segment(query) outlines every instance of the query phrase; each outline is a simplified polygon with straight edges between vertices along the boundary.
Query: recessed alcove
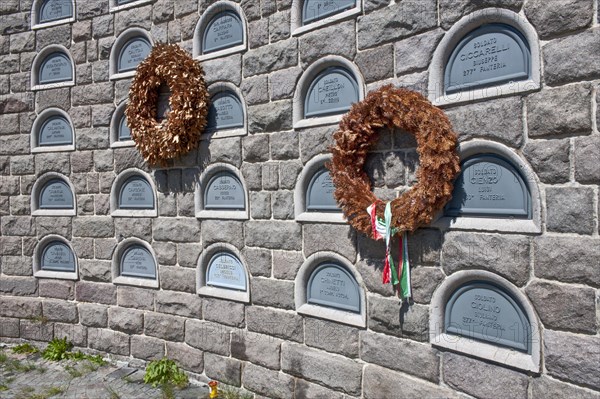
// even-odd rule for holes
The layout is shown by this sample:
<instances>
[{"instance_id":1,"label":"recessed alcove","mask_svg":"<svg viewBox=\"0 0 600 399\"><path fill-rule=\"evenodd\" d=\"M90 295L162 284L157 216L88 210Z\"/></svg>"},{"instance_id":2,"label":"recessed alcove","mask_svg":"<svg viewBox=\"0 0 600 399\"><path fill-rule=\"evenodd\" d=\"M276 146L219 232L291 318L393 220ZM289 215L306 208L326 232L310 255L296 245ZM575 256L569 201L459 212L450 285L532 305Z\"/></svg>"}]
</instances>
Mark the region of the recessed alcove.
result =
<instances>
[{"instance_id":1,"label":"recessed alcove","mask_svg":"<svg viewBox=\"0 0 600 399\"><path fill-rule=\"evenodd\" d=\"M134 237L130 237L120 242L115 249L112 260L112 280L114 284L130 285L134 286L155 288L159 288L157 258L152 246L145 241Z\"/></svg>"},{"instance_id":2,"label":"recessed alcove","mask_svg":"<svg viewBox=\"0 0 600 399\"><path fill-rule=\"evenodd\" d=\"M193 42L193 56L200 60L204 60L216 58L235 53L241 52L247 50L247 24L245 15L242 8L236 3L229 1L218 1L207 8L200 18L195 28Z\"/></svg>"},{"instance_id":3,"label":"recessed alcove","mask_svg":"<svg viewBox=\"0 0 600 399\"><path fill-rule=\"evenodd\" d=\"M111 215L114 217L158 217L156 187L154 181L150 175L143 171L135 168L130 168L120 173L114 181L111 188L110 201Z\"/></svg>"},{"instance_id":4,"label":"recessed alcove","mask_svg":"<svg viewBox=\"0 0 600 399\"><path fill-rule=\"evenodd\" d=\"M33 216L76 216L76 200L74 187L68 178L61 174L53 172L48 172L37 179L33 185L31 197L31 212Z\"/></svg>"},{"instance_id":5,"label":"recessed alcove","mask_svg":"<svg viewBox=\"0 0 600 399\"><path fill-rule=\"evenodd\" d=\"M73 22L75 21L75 0L34 0L31 9L31 17L32 29L35 30L58 25Z\"/></svg>"},{"instance_id":6,"label":"recessed alcove","mask_svg":"<svg viewBox=\"0 0 600 399\"><path fill-rule=\"evenodd\" d=\"M32 64L31 73L31 91L41 90L72 86L75 84L75 66L68 49L61 45L50 45L43 48L35 57Z\"/></svg>"},{"instance_id":7,"label":"recessed alcove","mask_svg":"<svg viewBox=\"0 0 600 399\"><path fill-rule=\"evenodd\" d=\"M110 138L111 148L130 147L136 145L132 139L130 130L127 124L127 119L125 113L124 113L127 106L127 102L125 99L117 106L112 115L110 126Z\"/></svg>"},{"instance_id":8,"label":"recessed alcove","mask_svg":"<svg viewBox=\"0 0 600 399\"><path fill-rule=\"evenodd\" d=\"M326 0L293 0L291 12L291 27L292 35L294 36L334 23L338 21L356 16L362 12L362 0L340 0L336 1Z\"/></svg>"},{"instance_id":9,"label":"recessed alcove","mask_svg":"<svg viewBox=\"0 0 600 399\"><path fill-rule=\"evenodd\" d=\"M110 70L110 79L115 80L134 76L137 67L148 55L152 49L153 43L147 31L139 28L130 28L121 33L113 45L111 49L109 64Z\"/></svg>"},{"instance_id":10,"label":"recessed alcove","mask_svg":"<svg viewBox=\"0 0 600 399\"><path fill-rule=\"evenodd\" d=\"M62 236L52 234L46 236L41 239L34 249L33 264L33 276L39 278L50 278L72 280L78 280L78 258L71 244Z\"/></svg>"},{"instance_id":11,"label":"recessed alcove","mask_svg":"<svg viewBox=\"0 0 600 399\"><path fill-rule=\"evenodd\" d=\"M246 106L243 95L240 89L232 84L225 82L219 82L212 85L208 88L210 100L207 125L203 134L203 138L218 138L247 135L247 113Z\"/></svg>"},{"instance_id":12,"label":"recessed alcove","mask_svg":"<svg viewBox=\"0 0 600 399\"><path fill-rule=\"evenodd\" d=\"M229 244L223 243L218 243L210 246L203 251L199 258L197 266L197 294L203 296L208 296L241 302L248 303L250 299L249 276L247 267L238 249Z\"/></svg>"},{"instance_id":13,"label":"recessed alcove","mask_svg":"<svg viewBox=\"0 0 600 399\"><path fill-rule=\"evenodd\" d=\"M48 152L75 151L75 131L69 114L59 108L48 108L41 112L34 121L31 131L31 153Z\"/></svg>"},{"instance_id":14,"label":"recessed alcove","mask_svg":"<svg viewBox=\"0 0 600 399\"><path fill-rule=\"evenodd\" d=\"M248 200L247 189L243 177L238 169L226 163L216 163L206 168L200 177L196 190L195 197L196 217L203 219L234 219L243 220L248 219Z\"/></svg>"}]
</instances>

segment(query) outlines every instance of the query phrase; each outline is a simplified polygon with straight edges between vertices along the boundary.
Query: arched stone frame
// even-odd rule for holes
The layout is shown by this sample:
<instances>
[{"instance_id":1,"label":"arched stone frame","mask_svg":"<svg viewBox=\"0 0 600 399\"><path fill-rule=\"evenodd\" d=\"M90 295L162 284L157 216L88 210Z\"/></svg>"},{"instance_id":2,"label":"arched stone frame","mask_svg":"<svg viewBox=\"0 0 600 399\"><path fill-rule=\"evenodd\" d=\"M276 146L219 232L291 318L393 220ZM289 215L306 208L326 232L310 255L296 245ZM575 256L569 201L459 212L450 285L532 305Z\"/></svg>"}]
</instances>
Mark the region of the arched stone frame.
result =
<instances>
[{"instance_id":1,"label":"arched stone frame","mask_svg":"<svg viewBox=\"0 0 600 399\"><path fill-rule=\"evenodd\" d=\"M195 191L195 204L196 218L203 219L224 219L247 220L249 217L249 198L247 186L243 177L240 171L232 165L225 163L215 163L204 170L201 175ZM213 210L204 208L204 192L212 177L217 173L223 171L228 172L237 178L242 185L244 196L244 210Z\"/></svg>"},{"instance_id":2,"label":"arched stone frame","mask_svg":"<svg viewBox=\"0 0 600 399\"><path fill-rule=\"evenodd\" d=\"M119 130L121 121L124 116L124 114L127 104L127 100L123 100L115 109L111 117L110 128L110 147L113 148L131 147L135 145L133 139L125 140L119 140Z\"/></svg>"},{"instance_id":3,"label":"arched stone frame","mask_svg":"<svg viewBox=\"0 0 600 399\"><path fill-rule=\"evenodd\" d=\"M30 143L32 153L50 152L73 151L75 150L75 140L76 138L75 129L69 114L60 108L52 107L44 110L37 116L32 125ZM67 120L71 128L72 134L72 143L70 144L46 146L39 146L39 134L46 121L53 116L59 116Z\"/></svg>"},{"instance_id":4,"label":"arched stone frame","mask_svg":"<svg viewBox=\"0 0 600 399\"><path fill-rule=\"evenodd\" d=\"M136 69L123 72L118 72L118 68L119 56L122 49L128 42L130 40L136 37L141 37L146 40L147 40L151 47L154 45L153 41L148 31L137 27L133 27L127 29L120 34L115 41L111 49L109 60L109 80L116 80L131 77L135 75Z\"/></svg>"},{"instance_id":5,"label":"arched stone frame","mask_svg":"<svg viewBox=\"0 0 600 399\"><path fill-rule=\"evenodd\" d=\"M320 154L309 160L303 168L297 179L296 185L294 191L294 208L295 220L301 222L314 222L337 223L347 223L341 210L338 212L308 212L306 209L306 194L311 180L315 173L319 171L325 164L331 160L331 154Z\"/></svg>"},{"instance_id":6,"label":"arched stone frame","mask_svg":"<svg viewBox=\"0 0 600 399\"><path fill-rule=\"evenodd\" d=\"M250 303L250 286L251 286L249 269L239 250L233 245L226 243L217 243L211 245L202 251L197 262L196 275L196 291L198 295L212 297L246 303ZM244 268L246 279L246 291L228 289L206 285L206 273L210 260L216 253L221 251L233 254L240 262Z\"/></svg>"},{"instance_id":7,"label":"arched stone frame","mask_svg":"<svg viewBox=\"0 0 600 399\"><path fill-rule=\"evenodd\" d=\"M70 0L71 5L72 13L71 17L45 22L42 23L38 22L40 17L40 11L41 7L46 0L34 0L31 9L31 29L35 30L68 23L75 22L76 8L75 0ZM68 0L61 0L64 1L70 1Z\"/></svg>"},{"instance_id":8,"label":"arched stone frame","mask_svg":"<svg viewBox=\"0 0 600 399\"><path fill-rule=\"evenodd\" d=\"M336 22L353 17L362 13L363 5L363 0L356 0L356 3L355 7L349 9L336 14L331 15L325 18L314 21L304 25L302 21L303 13L304 0L292 0L291 17L291 35L294 36L300 35L306 32L311 31Z\"/></svg>"},{"instance_id":9,"label":"arched stone frame","mask_svg":"<svg viewBox=\"0 0 600 399\"><path fill-rule=\"evenodd\" d=\"M542 206L538 180L531 166L513 150L502 144L495 142L483 140L473 140L459 144L459 154L462 161L478 154L495 154L505 159L518 169L529 190L531 198L531 219L518 219L464 216L456 217L444 216L443 210L439 212L433 224L436 227L443 229L490 231L541 234Z\"/></svg>"},{"instance_id":10,"label":"arched stone frame","mask_svg":"<svg viewBox=\"0 0 600 399\"><path fill-rule=\"evenodd\" d=\"M78 257L73 247L69 241L63 237L55 234L51 234L42 238L38 243L34 249L33 264L33 275L37 278L48 278L70 280L78 280L79 277L78 273L79 269L78 264ZM56 241L60 242L65 245L68 246L74 257L75 268L74 272L44 270L42 270L42 256L47 246Z\"/></svg>"},{"instance_id":11,"label":"arched stone frame","mask_svg":"<svg viewBox=\"0 0 600 399\"><path fill-rule=\"evenodd\" d=\"M31 212L32 216L76 216L77 210L77 197L75 193L75 188L67 176L54 172L47 172L39 177L35 182L32 188L31 201ZM67 184L70 189L73 196L73 209L40 209L39 198L42 190L48 182L55 179L60 180Z\"/></svg>"},{"instance_id":12,"label":"arched stone frame","mask_svg":"<svg viewBox=\"0 0 600 399\"><path fill-rule=\"evenodd\" d=\"M31 91L47 89L51 89L63 87L75 86L75 76L76 74L74 61L68 49L61 45L56 45L52 44L45 47L34 57L30 74ZM39 76L41 65L47 57L54 53L62 53L69 59L72 73L71 80L52 83L47 83L41 84L39 81Z\"/></svg>"},{"instance_id":13,"label":"arched stone frame","mask_svg":"<svg viewBox=\"0 0 600 399\"><path fill-rule=\"evenodd\" d=\"M147 242L136 237L130 237L120 242L115 249L113 254L111 268L113 284L122 285L127 285L139 287L159 288L159 266L156 254L151 245ZM122 276L120 269L121 259L125 253L125 251L133 245L144 247L152 256L156 269L155 273L156 279L138 277Z\"/></svg>"},{"instance_id":14,"label":"arched stone frame","mask_svg":"<svg viewBox=\"0 0 600 399\"><path fill-rule=\"evenodd\" d=\"M509 10L498 8L487 8L465 16L452 26L439 43L434 53L429 69L428 91L430 100L435 105L440 106L450 104L464 103L486 98L493 98L535 91L540 88L541 72L541 56L539 39L536 31L525 17ZM508 25L519 31L525 38L528 43L531 56L531 74L530 79L502 84L495 86L466 90L446 95L444 85L446 64L453 51L465 35L477 28L491 23Z\"/></svg>"},{"instance_id":15,"label":"arched stone frame","mask_svg":"<svg viewBox=\"0 0 600 399\"><path fill-rule=\"evenodd\" d=\"M361 101L365 95L365 88L364 79L358 67L348 60L342 57L330 55L317 60L306 69L300 78L296 87L293 100L293 125L294 129L316 126L338 124L345 113L327 116L310 118L304 118L304 103L305 97L310 86L314 79L325 69L331 67L341 67L349 71L356 80L359 92L358 100Z\"/></svg>"},{"instance_id":16,"label":"arched stone frame","mask_svg":"<svg viewBox=\"0 0 600 399\"><path fill-rule=\"evenodd\" d=\"M111 14L112 13L123 10L140 6L147 4L152 3L153 0L129 0L128 2L121 4L119 4L119 0L110 0L110 6L109 10Z\"/></svg>"},{"instance_id":17,"label":"arched stone frame","mask_svg":"<svg viewBox=\"0 0 600 399\"><path fill-rule=\"evenodd\" d=\"M201 61L222 57L228 55L245 51L247 49L248 35L247 19L241 6L234 2L226 0L217 2L208 7L201 16L194 30L193 43L193 57ZM242 26L243 36L241 44L219 50L205 54L203 52L202 44L205 31L209 23L215 15L223 11L231 11L235 13L239 16Z\"/></svg>"},{"instance_id":18,"label":"arched stone frame","mask_svg":"<svg viewBox=\"0 0 600 399\"><path fill-rule=\"evenodd\" d=\"M435 346L448 349L519 369L539 373L540 369L542 328L534 309L526 295L507 280L497 274L481 270L465 270L457 272L446 278L433 294L430 309L429 327L430 335L430 343ZM526 353L485 342L454 335L446 334L444 330L446 304L454 292L465 283L478 281L489 282L502 288L514 298L521 306L531 326L531 353Z\"/></svg>"},{"instance_id":19,"label":"arched stone frame","mask_svg":"<svg viewBox=\"0 0 600 399\"><path fill-rule=\"evenodd\" d=\"M367 304L365 286L361 276L349 260L334 252L326 251L314 253L307 258L298 271L295 281L295 291L294 300L297 313L329 320L362 328L366 327ZM307 302L307 286L313 272L321 264L328 261L339 265L349 272L358 284L360 300L360 313L355 313L348 311L311 304Z\"/></svg>"},{"instance_id":20,"label":"arched stone frame","mask_svg":"<svg viewBox=\"0 0 600 399\"><path fill-rule=\"evenodd\" d=\"M248 118L247 106L242 91L236 86L228 82L217 82L208 87L209 96L211 97L221 91L231 91L237 96L241 103L243 114L244 126L240 128L235 128L220 130L209 129L208 127L204 130L201 136L202 139L219 138L238 136L242 136L246 135L248 126L247 122Z\"/></svg>"},{"instance_id":21,"label":"arched stone frame","mask_svg":"<svg viewBox=\"0 0 600 399\"><path fill-rule=\"evenodd\" d=\"M112 184L110 195L110 208L112 217L158 217L158 196L155 182L151 175L137 168L130 168L121 172L115 179ZM154 205L153 209L121 209L119 206L119 199L122 186L126 183L128 179L135 176L139 176L145 179L149 184L152 190Z\"/></svg>"}]
</instances>

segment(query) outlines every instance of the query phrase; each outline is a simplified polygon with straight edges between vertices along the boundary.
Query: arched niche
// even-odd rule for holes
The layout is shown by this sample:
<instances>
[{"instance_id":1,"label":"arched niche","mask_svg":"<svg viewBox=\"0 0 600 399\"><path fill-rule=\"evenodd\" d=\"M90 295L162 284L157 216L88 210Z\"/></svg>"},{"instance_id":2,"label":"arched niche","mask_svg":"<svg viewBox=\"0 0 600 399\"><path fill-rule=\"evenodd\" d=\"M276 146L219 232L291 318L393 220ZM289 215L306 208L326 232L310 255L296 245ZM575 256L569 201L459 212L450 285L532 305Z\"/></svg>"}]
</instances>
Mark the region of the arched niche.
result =
<instances>
[{"instance_id":1,"label":"arched niche","mask_svg":"<svg viewBox=\"0 0 600 399\"><path fill-rule=\"evenodd\" d=\"M59 108L48 108L40 113L35 120L32 126L31 135L31 153L47 152L75 151L75 131L70 116L66 112Z\"/></svg>"},{"instance_id":2,"label":"arched niche","mask_svg":"<svg viewBox=\"0 0 600 399\"><path fill-rule=\"evenodd\" d=\"M150 175L143 171L135 168L131 168L121 172L113 182L111 189L110 200L111 215L114 217L158 217L156 187L154 181Z\"/></svg>"},{"instance_id":3,"label":"arched niche","mask_svg":"<svg viewBox=\"0 0 600 399\"><path fill-rule=\"evenodd\" d=\"M247 131L247 110L243 95L239 88L230 83L224 82L219 82L212 85L208 88L209 94L211 98L209 107L208 118L208 122L203 135L206 138L219 138L246 135Z\"/></svg>"},{"instance_id":4,"label":"arched niche","mask_svg":"<svg viewBox=\"0 0 600 399\"><path fill-rule=\"evenodd\" d=\"M199 183L196 189L195 197L196 217L204 219L233 219L244 220L248 219L248 211L249 207L248 198L248 191L243 177L238 169L228 164L222 163L216 163L204 170L200 177Z\"/></svg>"},{"instance_id":5,"label":"arched niche","mask_svg":"<svg viewBox=\"0 0 600 399\"><path fill-rule=\"evenodd\" d=\"M203 251L199 258L197 266L197 295L207 296L247 303L250 301L250 285L248 269L238 249L229 244L223 243L218 243L210 246Z\"/></svg>"},{"instance_id":6,"label":"arched niche","mask_svg":"<svg viewBox=\"0 0 600 399\"><path fill-rule=\"evenodd\" d=\"M448 31L435 50L429 71L429 98L436 105L468 102L480 99L504 96L533 91L540 88L541 69L539 43L536 31L525 17L508 10L497 8L488 8L466 15Z\"/></svg>"},{"instance_id":7,"label":"arched niche","mask_svg":"<svg viewBox=\"0 0 600 399\"><path fill-rule=\"evenodd\" d=\"M204 60L216 58L235 53L241 52L247 50L247 24L245 15L241 7L236 3L229 1L220 1L211 5L201 16L195 28L193 42L193 56L200 60Z\"/></svg>"},{"instance_id":8,"label":"arched niche","mask_svg":"<svg viewBox=\"0 0 600 399\"><path fill-rule=\"evenodd\" d=\"M71 22L75 21L75 0L34 0L31 9L31 21L33 30L39 29Z\"/></svg>"},{"instance_id":9,"label":"arched niche","mask_svg":"<svg viewBox=\"0 0 600 399\"><path fill-rule=\"evenodd\" d=\"M78 258L74 249L70 243L63 237L56 235L47 235L41 239L34 249L33 264L33 276L39 278L50 278L70 280L78 280Z\"/></svg>"},{"instance_id":10,"label":"arched niche","mask_svg":"<svg viewBox=\"0 0 600 399\"><path fill-rule=\"evenodd\" d=\"M31 90L38 90L72 86L75 84L75 68L74 63L67 48L60 45L50 45L43 48L34 58L31 70Z\"/></svg>"},{"instance_id":11,"label":"arched niche","mask_svg":"<svg viewBox=\"0 0 600 399\"><path fill-rule=\"evenodd\" d=\"M430 342L435 346L448 349L519 369L538 373L540 369L541 336L540 324L533 308L526 296L507 280L493 273L480 270L467 270L457 272L448 277L436 290L433 295L430 310Z\"/></svg>"},{"instance_id":12,"label":"arched niche","mask_svg":"<svg viewBox=\"0 0 600 399\"><path fill-rule=\"evenodd\" d=\"M303 168L297 180L294 192L294 203L295 217L296 221L305 222L314 222L345 223L342 211L338 206L333 196L334 187L330 177L329 172L325 167L325 163L331 160L331 154L323 154L313 157Z\"/></svg>"},{"instance_id":13,"label":"arched niche","mask_svg":"<svg viewBox=\"0 0 600 399\"><path fill-rule=\"evenodd\" d=\"M317 252L307 258L299 270L295 282L295 306L298 313L330 320L341 323L361 327L366 327L366 297L363 282L359 274L348 260L334 252Z\"/></svg>"},{"instance_id":14,"label":"arched niche","mask_svg":"<svg viewBox=\"0 0 600 399\"><path fill-rule=\"evenodd\" d=\"M525 233L541 233L541 199L537 179L531 167L513 150L499 143L482 140L474 140L461 143L459 147L461 162L461 172L455 181L453 198L439 215L434 225L443 229L457 229Z\"/></svg>"},{"instance_id":15,"label":"arched niche","mask_svg":"<svg viewBox=\"0 0 600 399\"><path fill-rule=\"evenodd\" d=\"M139 63L145 59L152 49L153 43L147 31L139 28L130 28L121 33L113 45L111 49L109 64L110 68L110 79L112 80L125 78L133 76Z\"/></svg>"},{"instance_id":16,"label":"arched niche","mask_svg":"<svg viewBox=\"0 0 600 399\"><path fill-rule=\"evenodd\" d=\"M112 262L112 280L114 284L128 285L142 287L158 288L159 287L157 258L152 246L145 241L134 237L130 237L120 242L117 246L113 255Z\"/></svg>"},{"instance_id":17,"label":"arched niche","mask_svg":"<svg viewBox=\"0 0 600 399\"><path fill-rule=\"evenodd\" d=\"M362 12L362 0L341 0L337 1L325 0L293 0L291 12L291 28L293 36L302 34L302 33L316 29L359 14Z\"/></svg>"},{"instance_id":18,"label":"arched niche","mask_svg":"<svg viewBox=\"0 0 600 399\"><path fill-rule=\"evenodd\" d=\"M31 198L31 211L33 216L76 216L76 200L74 187L67 177L61 174L53 172L48 172L37 179L33 186Z\"/></svg>"},{"instance_id":19,"label":"arched niche","mask_svg":"<svg viewBox=\"0 0 600 399\"><path fill-rule=\"evenodd\" d=\"M365 91L362 75L356 66L349 61L339 56L327 56L311 64L300 78L294 95L293 108L293 120L294 128L300 128L339 123L342 117L349 109L351 104L363 100Z\"/></svg>"},{"instance_id":20,"label":"arched niche","mask_svg":"<svg viewBox=\"0 0 600 399\"><path fill-rule=\"evenodd\" d=\"M111 148L127 147L134 146L135 144L131 137L131 133L127 123L127 119L124 113L128 102L124 100L117 106L112 115L110 127L110 138Z\"/></svg>"},{"instance_id":21,"label":"arched niche","mask_svg":"<svg viewBox=\"0 0 600 399\"><path fill-rule=\"evenodd\" d=\"M123 10L140 6L147 4L152 3L153 0L110 0L110 11L111 13Z\"/></svg>"}]
</instances>

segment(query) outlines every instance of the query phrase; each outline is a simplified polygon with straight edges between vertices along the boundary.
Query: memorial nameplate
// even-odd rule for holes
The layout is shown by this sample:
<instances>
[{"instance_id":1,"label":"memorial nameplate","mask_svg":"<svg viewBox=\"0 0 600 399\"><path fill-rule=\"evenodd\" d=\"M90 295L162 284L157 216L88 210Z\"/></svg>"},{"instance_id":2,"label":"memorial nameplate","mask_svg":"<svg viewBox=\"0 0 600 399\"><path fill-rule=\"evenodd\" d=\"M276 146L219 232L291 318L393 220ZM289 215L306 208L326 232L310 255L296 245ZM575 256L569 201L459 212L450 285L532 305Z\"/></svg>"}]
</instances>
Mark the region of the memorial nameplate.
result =
<instances>
[{"instance_id":1,"label":"memorial nameplate","mask_svg":"<svg viewBox=\"0 0 600 399\"><path fill-rule=\"evenodd\" d=\"M230 173L226 172L218 172L210 180L206 188L204 206L205 209L236 209L241 210L245 209L245 195L243 186L237 178Z\"/></svg>"},{"instance_id":2,"label":"memorial nameplate","mask_svg":"<svg viewBox=\"0 0 600 399\"><path fill-rule=\"evenodd\" d=\"M303 13L302 21L304 25L314 21L325 18L332 15L337 14L354 7L357 2L354 0L304 0Z\"/></svg>"},{"instance_id":3,"label":"memorial nameplate","mask_svg":"<svg viewBox=\"0 0 600 399\"><path fill-rule=\"evenodd\" d=\"M127 124L127 119L125 115L124 114L121 118L119 125L118 134L118 140L121 141L127 141L132 139L130 130Z\"/></svg>"},{"instance_id":4,"label":"memorial nameplate","mask_svg":"<svg viewBox=\"0 0 600 399\"><path fill-rule=\"evenodd\" d=\"M316 172L309 183L306 195L306 207L307 211L341 211L337 204L333 195L335 188L329 172L325 167Z\"/></svg>"},{"instance_id":5,"label":"memorial nameplate","mask_svg":"<svg viewBox=\"0 0 600 399\"><path fill-rule=\"evenodd\" d=\"M42 63L39 72L39 84L46 84L73 80L72 79L73 73L70 59L66 54L59 52L54 52L47 56Z\"/></svg>"},{"instance_id":6,"label":"memorial nameplate","mask_svg":"<svg viewBox=\"0 0 600 399\"><path fill-rule=\"evenodd\" d=\"M122 256L120 266L120 272L121 276L130 277L136 277L154 279L156 278L156 263L151 253L147 249L140 245L133 245L127 249Z\"/></svg>"},{"instance_id":7,"label":"memorial nameplate","mask_svg":"<svg viewBox=\"0 0 600 399\"><path fill-rule=\"evenodd\" d=\"M239 128L244 126L244 114L242 105L236 94L230 91L220 91L211 98L211 103L209 107L207 129L212 130L222 130L226 129Z\"/></svg>"},{"instance_id":8,"label":"memorial nameplate","mask_svg":"<svg viewBox=\"0 0 600 399\"><path fill-rule=\"evenodd\" d=\"M122 185L119 198L119 209L154 209L154 194L151 185L143 177L135 176L130 178Z\"/></svg>"},{"instance_id":9,"label":"memorial nameplate","mask_svg":"<svg viewBox=\"0 0 600 399\"><path fill-rule=\"evenodd\" d=\"M359 98L359 94L358 85L354 77L345 69L338 67L329 67L318 75L311 84L306 94L304 107L305 113L305 117L326 116L327 115L344 113L349 110L352 103L358 102Z\"/></svg>"},{"instance_id":10,"label":"memorial nameplate","mask_svg":"<svg viewBox=\"0 0 600 399\"><path fill-rule=\"evenodd\" d=\"M313 272L309 280L307 290L307 302L333 308L359 313L361 308L359 287L354 277L342 267L338 265L330 263L326 263L317 267Z\"/></svg>"},{"instance_id":11,"label":"memorial nameplate","mask_svg":"<svg viewBox=\"0 0 600 399\"><path fill-rule=\"evenodd\" d=\"M41 265L41 270L46 270L66 272L75 272L75 257L69 246L59 241L53 241L46 246L42 254Z\"/></svg>"},{"instance_id":12,"label":"memorial nameplate","mask_svg":"<svg viewBox=\"0 0 600 399\"><path fill-rule=\"evenodd\" d=\"M462 171L456 180L452 199L446 207L445 214L449 216L475 216L531 218L531 201L529 191L519 172L509 163L494 155L480 155L467 159L461 166Z\"/></svg>"},{"instance_id":13,"label":"memorial nameplate","mask_svg":"<svg viewBox=\"0 0 600 399\"><path fill-rule=\"evenodd\" d=\"M38 142L40 146L68 145L73 143L73 132L70 124L64 117L58 116L50 116L43 124L40 130Z\"/></svg>"},{"instance_id":14,"label":"memorial nameplate","mask_svg":"<svg viewBox=\"0 0 600 399\"><path fill-rule=\"evenodd\" d=\"M138 65L142 61L147 57L151 50L151 45L145 38L139 37L131 39L122 47L119 57L117 69L119 73L134 70Z\"/></svg>"},{"instance_id":15,"label":"memorial nameplate","mask_svg":"<svg viewBox=\"0 0 600 399\"><path fill-rule=\"evenodd\" d=\"M245 269L238 258L232 254L227 252L219 252L211 257L206 273L206 285L228 289L246 291L247 289L247 285Z\"/></svg>"},{"instance_id":16,"label":"memorial nameplate","mask_svg":"<svg viewBox=\"0 0 600 399\"><path fill-rule=\"evenodd\" d=\"M513 81L528 79L530 75L531 55L527 41L515 28L501 24L489 24L476 29L468 34L461 40L452 53L448 61L445 72L445 91L450 93L472 88L487 87Z\"/></svg>"},{"instance_id":17,"label":"memorial nameplate","mask_svg":"<svg viewBox=\"0 0 600 399\"><path fill-rule=\"evenodd\" d=\"M45 0L42 4L40 8L39 15L39 23L44 23L72 17L73 15L71 0Z\"/></svg>"},{"instance_id":18,"label":"memorial nameplate","mask_svg":"<svg viewBox=\"0 0 600 399\"><path fill-rule=\"evenodd\" d=\"M207 53L235 46L243 43L243 36L244 32L242 23L240 18L234 11L222 11L215 15L210 21L205 29L203 41L203 53Z\"/></svg>"},{"instance_id":19,"label":"memorial nameplate","mask_svg":"<svg viewBox=\"0 0 600 399\"><path fill-rule=\"evenodd\" d=\"M528 319L521 308L513 298L497 286L484 282L473 282L463 286L453 293L446 306L445 313L445 332L480 340L503 346L507 346L525 352L530 350L530 342L531 327Z\"/></svg>"},{"instance_id":20,"label":"memorial nameplate","mask_svg":"<svg viewBox=\"0 0 600 399\"><path fill-rule=\"evenodd\" d=\"M68 184L61 180L55 179L45 184L41 191L39 201L39 209L73 209L73 194Z\"/></svg>"}]
</instances>

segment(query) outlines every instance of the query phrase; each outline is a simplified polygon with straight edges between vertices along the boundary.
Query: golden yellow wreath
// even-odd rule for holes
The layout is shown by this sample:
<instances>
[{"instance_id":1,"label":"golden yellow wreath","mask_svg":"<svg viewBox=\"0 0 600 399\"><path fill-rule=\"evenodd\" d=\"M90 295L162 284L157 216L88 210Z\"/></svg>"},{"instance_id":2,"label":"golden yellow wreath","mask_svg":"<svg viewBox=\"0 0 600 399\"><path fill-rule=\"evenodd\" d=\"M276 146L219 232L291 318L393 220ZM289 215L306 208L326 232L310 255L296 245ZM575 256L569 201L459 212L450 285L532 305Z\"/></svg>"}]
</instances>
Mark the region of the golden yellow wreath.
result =
<instances>
[{"instance_id":1,"label":"golden yellow wreath","mask_svg":"<svg viewBox=\"0 0 600 399\"><path fill-rule=\"evenodd\" d=\"M146 59L139 64L129 92L129 101L125 111L132 138L147 163L154 164L166 165L167 160L178 157L196 148L202 131L207 124L208 104L209 96L200 64L176 44L156 44ZM170 111L162 122L156 121L157 109L158 89L165 82L170 90Z\"/></svg>"},{"instance_id":2,"label":"golden yellow wreath","mask_svg":"<svg viewBox=\"0 0 600 399\"><path fill-rule=\"evenodd\" d=\"M331 162L327 164L335 187L334 195L350 224L356 229L373 238L372 220L366 209L372 204L377 204L377 216L383 220L385 204L372 193L369 178L363 169L369 150L378 138L378 129L383 128L398 128L414 135L417 142L417 149L420 159L420 165L417 175L418 181L413 187L391 202L392 218L392 226L400 234L405 231L413 231L420 226L430 223L435 213L439 210L452 198L453 182L460 170L459 159L457 152L457 138L446 115L419 93L387 85L367 95L364 100L353 105L350 111L343 117L338 130L334 135L335 144L331 149L333 156Z\"/></svg>"}]
</instances>

